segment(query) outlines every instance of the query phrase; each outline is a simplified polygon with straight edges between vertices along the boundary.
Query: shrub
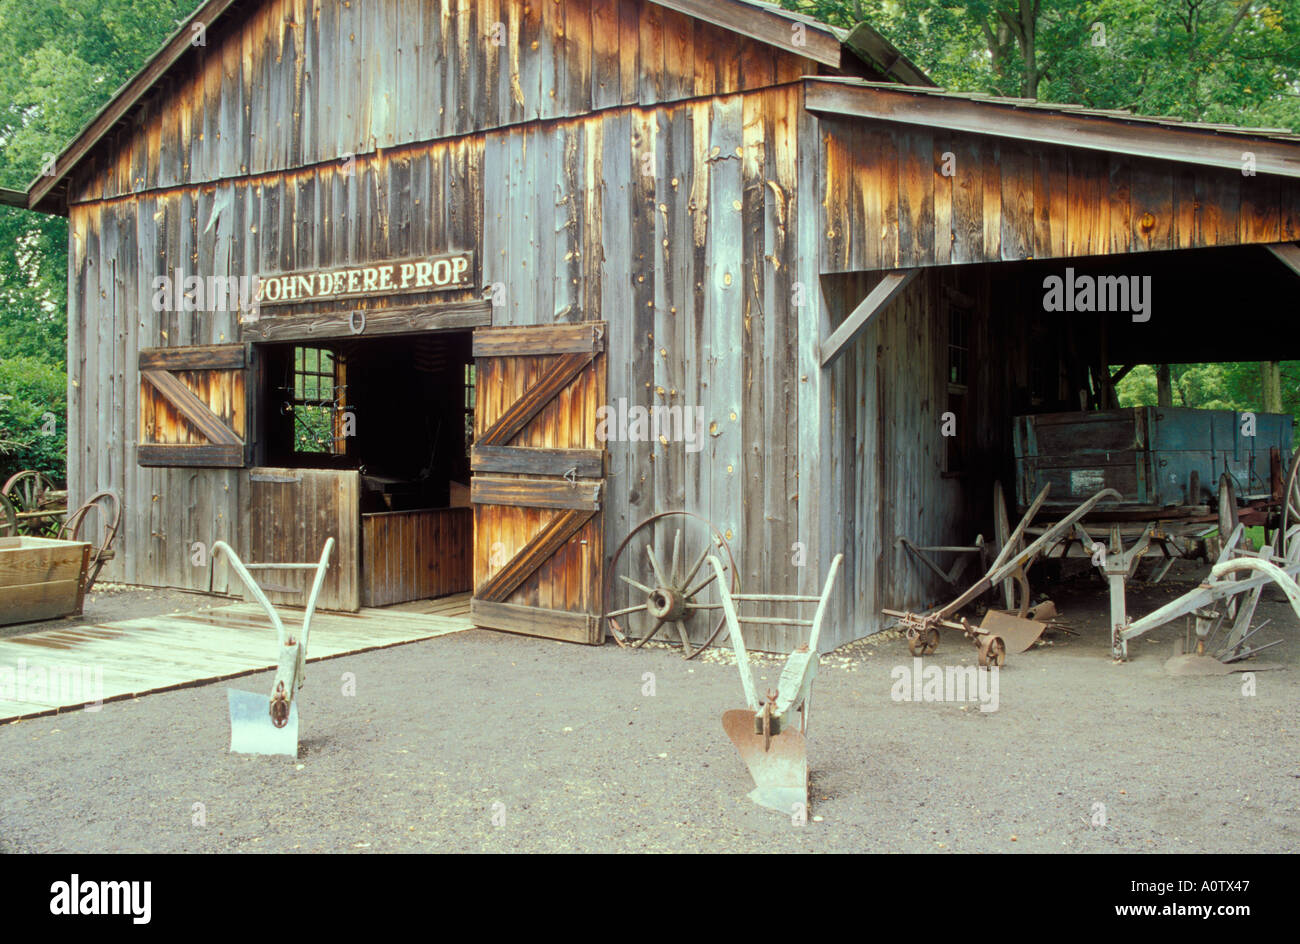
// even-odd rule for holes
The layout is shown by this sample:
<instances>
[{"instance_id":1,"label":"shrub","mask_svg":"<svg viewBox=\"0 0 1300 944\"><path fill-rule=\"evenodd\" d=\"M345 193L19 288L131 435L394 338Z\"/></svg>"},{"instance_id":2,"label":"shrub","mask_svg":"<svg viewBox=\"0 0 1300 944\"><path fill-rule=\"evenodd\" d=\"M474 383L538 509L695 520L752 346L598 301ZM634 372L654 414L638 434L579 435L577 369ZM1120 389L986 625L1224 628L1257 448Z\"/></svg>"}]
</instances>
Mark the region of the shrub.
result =
<instances>
[{"instance_id":1,"label":"shrub","mask_svg":"<svg viewBox=\"0 0 1300 944\"><path fill-rule=\"evenodd\" d=\"M41 471L58 483L66 481L66 375L61 367L36 357L0 358L0 484L15 472L30 469Z\"/></svg>"}]
</instances>

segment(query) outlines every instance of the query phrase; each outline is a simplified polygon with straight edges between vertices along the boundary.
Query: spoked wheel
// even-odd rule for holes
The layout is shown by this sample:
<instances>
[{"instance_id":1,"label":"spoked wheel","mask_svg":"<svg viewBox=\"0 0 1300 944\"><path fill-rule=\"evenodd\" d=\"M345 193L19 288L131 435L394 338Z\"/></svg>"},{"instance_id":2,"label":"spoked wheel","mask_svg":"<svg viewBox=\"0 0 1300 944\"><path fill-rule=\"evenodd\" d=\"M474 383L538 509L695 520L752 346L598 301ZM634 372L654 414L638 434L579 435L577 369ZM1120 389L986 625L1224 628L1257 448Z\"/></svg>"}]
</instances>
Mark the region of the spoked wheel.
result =
<instances>
[{"instance_id":1,"label":"spoked wheel","mask_svg":"<svg viewBox=\"0 0 1300 944\"><path fill-rule=\"evenodd\" d=\"M87 514L93 510L98 514L102 530L97 537L93 530L85 537L92 545L85 591L89 592L104 565L115 556L112 546L119 529L121 520L121 504L116 493L106 489L93 495L75 512L67 518L57 533L57 538L74 541L82 540L81 533Z\"/></svg>"},{"instance_id":2,"label":"spoked wheel","mask_svg":"<svg viewBox=\"0 0 1300 944\"><path fill-rule=\"evenodd\" d=\"M706 560L710 554L718 557L732 593L737 591L737 569L728 543L720 531L703 517L687 511L668 511L651 516L634 527L615 552L608 571L604 591L606 628L622 647L640 648L667 626L676 632L687 658L693 658L716 639L726 622L715 586L718 577ZM693 625L713 626L698 649L691 646L688 627Z\"/></svg>"},{"instance_id":3,"label":"spoked wheel","mask_svg":"<svg viewBox=\"0 0 1300 944\"><path fill-rule=\"evenodd\" d=\"M1233 481L1225 472L1220 478L1218 488L1218 523L1221 540L1226 541L1239 522L1239 514Z\"/></svg>"},{"instance_id":4,"label":"spoked wheel","mask_svg":"<svg viewBox=\"0 0 1300 944\"><path fill-rule=\"evenodd\" d=\"M40 471L28 470L12 475L0 489L0 493L9 500L18 513L32 515L48 508L55 488L48 478ZM38 532L45 529L38 523L42 518L26 518L30 532ZM55 519L58 515L52 511L50 517Z\"/></svg>"},{"instance_id":5,"label":"spoked wheel","mask_svg":"<svg viewBox=\"0 0 1300 944\"><path fill-rule=\"evenodd\" d=\"M1300 461L1300 454L1293 455L1284 493L1281 512L1281 525L1275 538L1278 545L1275 550L1286 560L1293 561L1300 556L1300 533L1293 535L1289 534L1300 524Z\"/></svg>"}]
</instances>

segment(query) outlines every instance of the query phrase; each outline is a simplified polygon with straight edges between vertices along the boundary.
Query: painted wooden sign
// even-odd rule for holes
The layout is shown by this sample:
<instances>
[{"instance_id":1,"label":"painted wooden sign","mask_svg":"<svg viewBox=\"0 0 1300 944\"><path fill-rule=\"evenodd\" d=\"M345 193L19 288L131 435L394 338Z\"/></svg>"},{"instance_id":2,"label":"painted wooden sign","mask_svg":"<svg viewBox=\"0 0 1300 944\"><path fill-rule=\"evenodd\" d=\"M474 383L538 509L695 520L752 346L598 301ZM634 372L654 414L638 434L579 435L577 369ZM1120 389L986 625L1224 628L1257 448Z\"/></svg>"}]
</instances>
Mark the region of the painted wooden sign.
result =
<instances>
[{"instance_id":1,"label":"painted wooden sign","mask_svg":"<svg viewBox=\"0 0 1300 944\"><path fill-rule=\"evenodd\" d=\"M261 277L256 288L256 301L261 304L289 304L310 301L417 292L461 289L470 287L473 269L473 253L464 251L362 266L347 266L324 270L305 270Z\"/></svg>"}]
</instances>

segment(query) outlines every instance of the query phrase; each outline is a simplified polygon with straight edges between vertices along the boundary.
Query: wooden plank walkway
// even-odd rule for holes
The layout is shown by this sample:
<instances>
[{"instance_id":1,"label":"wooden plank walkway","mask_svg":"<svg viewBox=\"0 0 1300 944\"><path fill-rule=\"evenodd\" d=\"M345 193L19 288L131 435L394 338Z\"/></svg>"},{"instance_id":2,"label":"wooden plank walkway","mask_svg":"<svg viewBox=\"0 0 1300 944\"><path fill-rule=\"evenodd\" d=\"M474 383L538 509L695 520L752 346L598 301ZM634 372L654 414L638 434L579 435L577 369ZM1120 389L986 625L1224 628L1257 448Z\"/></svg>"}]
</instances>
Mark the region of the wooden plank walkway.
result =
<instances>
[{"instance_id":1,"label":"wooden plank walkway","mask_svg":"<svg viewBox=\"0 0 1300 944\"><path fill-rule=\"evenodd\" d=\"M242 603L200 611L98 624L79 624L0 640L0 723L84 707L98 700L106 702L155 692L201 684L274 668L276 637L269 619L258 604ZM385 608L364 609L357 613L317 612L313 618L309 643L309 662L423 640L471 628L468 593ZM301 627L301 610L278 606L279 617L291 631Z\"/></svg>"}]
</instances>

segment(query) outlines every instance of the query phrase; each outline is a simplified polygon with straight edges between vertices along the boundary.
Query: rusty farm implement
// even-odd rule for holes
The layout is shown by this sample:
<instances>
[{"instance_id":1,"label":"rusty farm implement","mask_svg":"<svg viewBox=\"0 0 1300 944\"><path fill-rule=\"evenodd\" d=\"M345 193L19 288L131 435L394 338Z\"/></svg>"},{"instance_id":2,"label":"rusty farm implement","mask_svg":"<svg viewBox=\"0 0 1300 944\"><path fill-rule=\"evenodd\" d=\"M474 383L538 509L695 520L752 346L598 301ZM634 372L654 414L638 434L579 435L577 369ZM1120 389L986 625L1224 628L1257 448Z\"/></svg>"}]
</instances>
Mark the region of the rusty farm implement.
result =
<instances>
[{"instance_id":1,"label":"rusty farm implement","mask_svg":"<svg viewBox=\"0 0 1300 944\"><path fill-rule=\"evenodd\" d=\"M732 593L727 585L724 568L718 558L710 555L709 562L717 579L724 617L736 658L747 707L724 712L722 725L750 772L756 785L749 795L755 804L786 814L806 813L808 770L806 742L810 710L811 690L820 658L818 642L829 600L844 555L835 556L820 596ZM807 641L790 653L781 672L776 689L758 695L741 626L756 623L810 628ZM741 615L738 603L755 603L770 611L776 605L817 604L811 621L784 612L765 615Z\"/></svg>"},{"instance_id":2,"label":"rusty farm implement","mask_svg":"<svg viewBox=\"0 0 1300 944\"><path fill-rule=\"evenodd\" d=\"M1078 523L1101 502L1109 497L1120 498L1119 493L1111 489L1100 490L1059 520L1047 527L1028 544L1024 544L1026 531L1047 498L1051 484L1042 488L1014 530L1010 531L992 563L981 577L945 606L925 613L884 609L884 614L897 618L906 635L909 651L915 656L930 655L938 648L940 627L960 631L978 647L978 665L987 667L1004 665L1007 651L1023 652L1035 642L1046 626L1043 622L1030 618L1028 571L1048 550L1070 534ZM1015 597L1019 602L1016 614L989 609L978 626L964 618L954 618L965 607L993 589L1003 587L1009 603ZM1006 584L1013 584L1018 590L1014 595Z\"/></svg>"}]
</instances>

